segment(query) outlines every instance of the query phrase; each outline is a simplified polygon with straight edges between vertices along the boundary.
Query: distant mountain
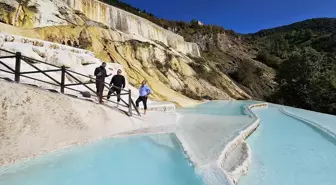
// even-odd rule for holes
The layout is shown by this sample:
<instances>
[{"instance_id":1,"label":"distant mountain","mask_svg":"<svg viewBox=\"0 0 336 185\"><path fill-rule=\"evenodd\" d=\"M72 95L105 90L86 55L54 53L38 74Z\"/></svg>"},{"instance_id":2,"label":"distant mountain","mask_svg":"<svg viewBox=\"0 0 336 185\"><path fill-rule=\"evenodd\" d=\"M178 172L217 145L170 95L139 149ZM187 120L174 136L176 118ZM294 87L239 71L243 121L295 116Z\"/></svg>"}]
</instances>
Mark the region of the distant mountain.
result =
<instances>
[{"instance_id":1,"label":"distant mountain","mask_svg":"<svg viewBox=\"0 0 336 185\"><path fill-rule=\"evenodd\" d=\"M265 30L260 31L254 34L248 35L252 44L257 45L261 49L265 51L282 59L286 59L288 54L290 54L293 50L305 48L310 47L320 52L335 52L336 42L335 43L336 25L336 18L319 18L317 19L311 19L289 25L271 29Z\"/></svg>"},{"instance_id":2,"label":"distant mountain","mask_svg":"<svg viewBox=\"0 0 336 185\"><path fill-rule=\"evenodd\" d=\"M317 34L327 34L331 32L334 32L336 28L336 18L313 18L315 19L310 19L303 21L283 26L270 29L262 30L254 34L253 35L261 37L280 33L286 33L291 32L295 30L299 31L300 30L309 30L314 33Z\"/></svg>"}]
</instances>

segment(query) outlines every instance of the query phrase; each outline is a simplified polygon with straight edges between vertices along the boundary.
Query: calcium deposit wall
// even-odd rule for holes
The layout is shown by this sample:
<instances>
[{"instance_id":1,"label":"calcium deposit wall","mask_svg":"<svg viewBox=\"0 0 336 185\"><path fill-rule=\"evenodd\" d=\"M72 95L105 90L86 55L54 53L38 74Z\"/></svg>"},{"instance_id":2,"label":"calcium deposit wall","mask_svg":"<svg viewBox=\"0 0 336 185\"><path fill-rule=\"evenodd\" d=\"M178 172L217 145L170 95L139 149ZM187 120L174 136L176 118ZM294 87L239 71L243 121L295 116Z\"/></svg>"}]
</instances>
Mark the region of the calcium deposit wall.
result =
<instances>
[{"instance_id":1,"label":"calcium deposit wall","mask_svg":"<svg viewBox=\"0 0 336 185\"><path fill-rule=\"evenodd\" d=\"M147 20L125 11L120 9L95 0L63 0L70 7L76 10L80 11L92 20L103 23L113 29L116 29L126 33L138 35L142 36L149 39L154 40L160 41L169 46L185 54L191 54L196 56L200 56L199 48L196 43L185 42L183 37L168 30L164 29L153 23Z\"/></svg>"}]
</instances>

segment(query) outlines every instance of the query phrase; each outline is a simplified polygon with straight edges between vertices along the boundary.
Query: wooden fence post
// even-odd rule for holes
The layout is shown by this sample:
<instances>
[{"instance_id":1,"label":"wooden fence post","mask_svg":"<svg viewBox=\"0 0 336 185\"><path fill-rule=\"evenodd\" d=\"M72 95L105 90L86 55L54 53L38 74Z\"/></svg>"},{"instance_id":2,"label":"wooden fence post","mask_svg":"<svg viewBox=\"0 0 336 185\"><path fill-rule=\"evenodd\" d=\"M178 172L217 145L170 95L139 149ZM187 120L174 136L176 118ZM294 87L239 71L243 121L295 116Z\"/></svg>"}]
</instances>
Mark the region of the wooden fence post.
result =
<instances>
[{"instance_id":1,"label":"wooden fence post","mask_svg":"<svg viewBox=\"0 0 336 185\"><path fill-rule=\"evenodd\" d=\"M66 69L64 65L61 67L61 85L60 83L61 90L60 88L61 93L65 94L64 93L65 85L65 77Z\"/></svg>"},{"instance_id":2,"label":"wooden fence post","mask_svg":"<svg viewBox=\"0 0 336 185\"><path fill-rule=\"evenodd\" d=\"M21 54L20 52L16 52L15 57L16 61L15 66L15 82L19 83L20 81L20 77L21 61Z\"/></svg>"},{"instance_id":3,"label":"wooden fence post","mask_svg":"<svg viewBox=\"0 0 336 185\"><path fill-rule=\"evenodd\" d=\"M129 99L128 103L129 101L128 105L129 111L129 116L132 116L132 103L131 94L131 90L129 90L129 98L128 101Z\"/></svg>"}]
</instances>

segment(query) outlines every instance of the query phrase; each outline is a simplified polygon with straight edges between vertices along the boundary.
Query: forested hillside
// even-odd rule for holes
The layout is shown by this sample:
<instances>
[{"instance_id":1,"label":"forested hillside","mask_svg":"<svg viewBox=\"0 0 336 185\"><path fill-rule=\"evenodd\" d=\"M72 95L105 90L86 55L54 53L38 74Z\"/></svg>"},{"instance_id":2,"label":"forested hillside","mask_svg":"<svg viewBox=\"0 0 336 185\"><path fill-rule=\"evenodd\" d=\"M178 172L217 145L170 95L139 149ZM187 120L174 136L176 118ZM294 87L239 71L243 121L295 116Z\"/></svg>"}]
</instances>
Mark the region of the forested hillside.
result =
<instances>
[{"instance_id":1,"label":"forested hillside","mask_svg":"<svg viewBox=\"0 0 336 185\"><path fill-rule=\"evenodd\" d=\"M278 70L276 80L279 84L278 91L268 98L268 100L279 103L329 113L336 114L336 23L336 18L321 18L319 19L312 19L277 28L267 30L263 30L255 34L249 35L249 42L259 48L259 52L257 59Z\"/></svg>"}]
</instances>

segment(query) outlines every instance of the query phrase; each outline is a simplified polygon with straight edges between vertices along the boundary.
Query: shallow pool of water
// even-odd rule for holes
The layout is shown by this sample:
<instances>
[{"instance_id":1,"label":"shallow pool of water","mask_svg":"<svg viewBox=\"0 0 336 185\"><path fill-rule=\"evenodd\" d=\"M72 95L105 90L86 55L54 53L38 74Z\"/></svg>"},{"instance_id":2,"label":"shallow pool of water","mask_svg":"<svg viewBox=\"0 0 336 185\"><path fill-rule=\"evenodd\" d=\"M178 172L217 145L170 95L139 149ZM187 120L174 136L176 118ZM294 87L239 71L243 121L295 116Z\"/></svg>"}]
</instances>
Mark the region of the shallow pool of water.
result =
<instances>
[{"instance_id":1,"label":"shallow pool of water","mask_svg":"<svg viewBox=\"0 0 336 185\"><path fill-rule=\"evenodd\" d=\"M336 135L336 116L311 111L300 109L289 107L284 107L285 111L295 115L313 122L323 128L325 128Z\"/></svg>"},{"instance_id":2,"label":"shallow pool of water","mask_svg":"<svg viewBox=\"0 0 336 185\"><path fill-rule=\"evenodd\" d=\"M196 173L183 153L179 143L175 135L160 135L158 136L141 136L122 138L107 139L83 146L79 146L46 155L27 162L20 163L9 167L10 169L0 168L0 185L7 185L80 185L177 185L199 185L203 184L202 180Z\"/></svg>"},{"instance_id":3,"label":"shallow pool of water","mask_svg":"<svg viewBox=\"0 0 336 185\"><path fill-rule=\"evenodd\" d=\"M252 163L249 169L248 176L242 177L237 185L326 185L336 185L336 179L335 171L336 167L336 140L321 131L314 128L304 123L283 114L275 107L271 107L268 109L261 109L256 111L257 115L261 118L261 124L258 130L249 137L248 143L252 151ZM312 111L310 114L314 114Z\"/></svg>"},{"instance_id":4,"label":"shallow pool of water","mask_svg":"<svg viewBox=\"0 0 336 185\"><path fill-rule=\"evenodd\" d=\"M209 101L211 102L204 103L197 106L188 108L181 109L177 110L181 113L205 114L215 115L228 116L236 116L245 115L244 112L244 106L256 103L260 103L261 102L253 101Z\"/></svg>"}]
</instances>

